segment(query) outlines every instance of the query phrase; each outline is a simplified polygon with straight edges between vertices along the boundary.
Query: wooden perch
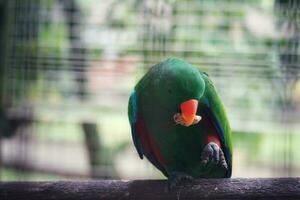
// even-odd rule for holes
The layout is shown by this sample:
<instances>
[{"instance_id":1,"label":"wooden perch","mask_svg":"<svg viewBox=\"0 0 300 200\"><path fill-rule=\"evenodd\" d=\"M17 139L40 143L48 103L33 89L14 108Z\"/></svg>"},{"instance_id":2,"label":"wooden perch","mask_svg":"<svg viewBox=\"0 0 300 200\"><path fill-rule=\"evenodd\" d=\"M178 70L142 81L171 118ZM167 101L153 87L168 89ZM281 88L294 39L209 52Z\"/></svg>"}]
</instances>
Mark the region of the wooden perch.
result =
<instances>
[{"instance_id":1,"label":"wooden perch","mask_svg":"<svg viewBox=\"0 0 300 200\"><path fill-rule=\"evenodd\" d=\"M107 180L91 181L69 181L47 182L0 182L0 200L42 200L46 199L59 200L76 200L81 199L86 200L109 199L138 199L145 200L168 199L229 199L281 199L300 199L300 179L298 178L252 179L239 178L237 179L202 179L196 180L191 183L185 184L170 192L167 189L167 182L164 180L144 180L122 181Z\"/></svg>"}]
</instances>

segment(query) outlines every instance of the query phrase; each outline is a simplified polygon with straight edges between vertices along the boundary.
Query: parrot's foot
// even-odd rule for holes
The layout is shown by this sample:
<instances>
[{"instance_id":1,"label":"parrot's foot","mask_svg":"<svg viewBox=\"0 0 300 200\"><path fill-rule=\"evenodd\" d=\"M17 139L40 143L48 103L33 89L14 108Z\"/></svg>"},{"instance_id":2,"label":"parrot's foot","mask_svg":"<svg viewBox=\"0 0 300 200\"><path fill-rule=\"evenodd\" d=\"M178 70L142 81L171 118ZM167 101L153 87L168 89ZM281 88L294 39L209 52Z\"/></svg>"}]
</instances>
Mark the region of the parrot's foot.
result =
<instances>
[{"instance_id":1,"label":"parrot's foot","mask_svg":"<svg viewBox=\"0 0 300 200\"><path fill-rule=\"evenodd\" d=\"M226 162L224 154L222 150L216 143L212 142L209 142L204 148L201 155L201 163L207 166L219 165L223 168L227 170L228 168L228 166Z\"/></svg>"},{"instance_id":2,"label":"parrot's foot","mask_svg":"<svg viewBox=\"0 0 300 200\"><path fill-rule=\"evenodd\" d=\"M191 181L193 180L193 177L182 172L172 172L170 176L168 182L169 180L169 190L171 191L182 183L188 181L186 182Z\"/></svg>"}]
</instances>

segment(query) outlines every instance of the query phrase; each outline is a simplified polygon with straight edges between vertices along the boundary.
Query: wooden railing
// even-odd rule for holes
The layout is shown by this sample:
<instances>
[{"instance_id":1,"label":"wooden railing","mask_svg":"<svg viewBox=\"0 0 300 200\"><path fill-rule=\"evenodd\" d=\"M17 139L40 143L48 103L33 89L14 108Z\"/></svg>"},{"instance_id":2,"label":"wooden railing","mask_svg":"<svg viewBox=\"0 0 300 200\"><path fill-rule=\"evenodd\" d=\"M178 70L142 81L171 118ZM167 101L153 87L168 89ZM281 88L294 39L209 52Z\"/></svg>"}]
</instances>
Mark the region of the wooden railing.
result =
<instances>
[{"instance_id":1,"label":"wooden railing","mask_svg":"<svg viewBox=\"0 0 300 200\"><path fill-rule=\"evenodd\" d=\"M251 199L255 200L260 199L291 199L295 200L300 199L300 178L263 178L255 179L236 178L232 179L201 179L183 184L169 192L167 181L163 180L134 180L130 181L110 180L88 181L69 181L47 182L0 182L0 200L42 200L46 199L57 200L78 200L117 199L138 199L145 200L168 199L186 199L190 200L197 199Z\"/></svg>"}]
</instances>

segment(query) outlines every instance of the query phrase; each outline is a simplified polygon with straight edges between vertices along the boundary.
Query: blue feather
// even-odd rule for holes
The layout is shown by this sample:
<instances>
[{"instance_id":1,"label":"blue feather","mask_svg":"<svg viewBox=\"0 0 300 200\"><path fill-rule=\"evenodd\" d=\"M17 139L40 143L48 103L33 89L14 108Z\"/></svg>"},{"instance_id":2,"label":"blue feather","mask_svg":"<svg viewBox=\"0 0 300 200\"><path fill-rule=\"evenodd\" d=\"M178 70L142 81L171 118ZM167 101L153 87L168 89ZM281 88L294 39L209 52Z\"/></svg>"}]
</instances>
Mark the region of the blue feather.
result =
<instances>
[{"instance_id":1,"label":"blue feather","mask_svg":"<svg viewBox=\"0 0 300 200\"><path fill-rule=\"evenodd\" d=\"M132 118L131 123L136 123L137 119L137 95L135 90L134 90L131 95L130 97L131 101L132 111Z\"/></svg>"},{"instance_id":2,"label":"blue feather","mask_svg":"<svg viewBox=\"0 0 300 200\"><path fill-rule=\"evenodd\" d=\"M216 127L218 134L220 138L223 143L225 142L224 134L224 130L221 125L219 121L220 120L217 120L216 116L212 113L208 99L205 98L202 102L208 107L208 109L209 113L208 111L209 116L213 119L214 124Z\"/></svg>"},{"instance_id":3,"label":"blue feather","mask_svg":"<svg viewBox=\"0 0 300 200\"><path fill-rule=\"evenodd\" d=\"M135 90L134 90L131 95L129 99L129 114L128 112L131 129L131 132L134 144L138 153L140 158L143 159L143 155L144 153L139 139L137 133L135 126L135 125L137 121L137 115L138 111L137 104L137 94Z\"/></svg>"}]
</instances>

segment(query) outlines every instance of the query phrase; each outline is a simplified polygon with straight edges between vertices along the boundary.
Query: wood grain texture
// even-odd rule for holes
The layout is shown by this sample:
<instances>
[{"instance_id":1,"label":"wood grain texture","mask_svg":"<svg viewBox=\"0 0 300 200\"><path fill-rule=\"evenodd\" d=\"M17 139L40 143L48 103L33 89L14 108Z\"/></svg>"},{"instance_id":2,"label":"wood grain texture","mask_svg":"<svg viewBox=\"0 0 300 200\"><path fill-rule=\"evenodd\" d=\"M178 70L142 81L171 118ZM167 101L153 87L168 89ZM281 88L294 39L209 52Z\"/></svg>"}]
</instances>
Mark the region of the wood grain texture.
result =
<instances>
[{"instance_id":1,"label":"wood grain texture","mask_svg":"<svg viewBox=\"0 0 300 200\"><path fill-rule=\"evenodd\" d=\"M166 180L138 180L126 181L110 180L88 181L69 181L47 182L0 182L0 200L42 200L46 199L55 200L76 200L81 199L86 200L109 199L115 200L116 199L141 199L145 200L162 199L220 199L294 199L292 200L300 199L300 178L277 178L269 179L265 178L255 179L236 178L234 179L199 179L189 183L184 184L172 191L168 191L168 185Z\"/></svg>"}]
</instances>

